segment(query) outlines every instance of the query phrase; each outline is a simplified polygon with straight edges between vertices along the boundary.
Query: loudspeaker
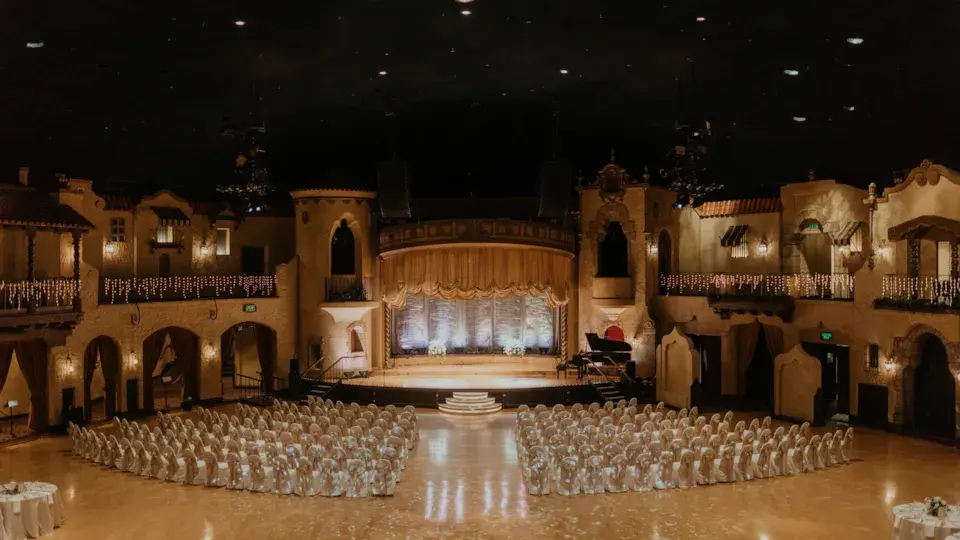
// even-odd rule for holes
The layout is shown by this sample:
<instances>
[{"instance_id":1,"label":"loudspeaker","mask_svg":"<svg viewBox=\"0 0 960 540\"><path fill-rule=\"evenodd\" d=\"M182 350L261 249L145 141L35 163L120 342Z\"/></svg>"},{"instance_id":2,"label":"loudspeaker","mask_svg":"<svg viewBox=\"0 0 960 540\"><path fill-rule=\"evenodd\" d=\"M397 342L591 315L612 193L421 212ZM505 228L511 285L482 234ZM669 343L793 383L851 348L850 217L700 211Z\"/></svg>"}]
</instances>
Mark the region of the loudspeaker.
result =
<instances>
[{"instance_id":1,"label":"loudspeaker","mask_svg":"<svg viewBox=\"0 0 960 540\"><path fill-rule=\"evenodd\" d=\"M289 371L291 378L295 375L299 375L299 362L298 358L290 358L289 365Z\"/></svg>"},{"instance_id":2,"label":"loudspeaker","mask_svg":"<svg viewBox=\"0 0 960 540\"><path fill-rule=\"evenodd\" d=\"M75 388L70 387L68 388L63 388L61 392L62 396L62 410L67 411L74 406L75 400Z\"/></svg>"},{"instance_id":3,"label":"loudspeaker","mask_svg":"<svg viewBox=\"0 0 960 540\"><path fill-rule=\"evenodd\" d=\"M139 410L139 382L137 378L131 378L126 381L127 412L127 414L136 414Z\"/></svg>"},{"instance_id":4,"label":"loudspeaker","mask_svg":"<svg viewBox=\"0 0 960 540\"><path fill-rule=\"evenodd\" d=\"M562 218L568 214L570 194L573 184L573 170L565 163L554 161L549 161L542 164L540 176L540 196L538 218Z\"/></svg>"},{"instance_id":5,"label":"loudspeaker","mask_svg":"<svg viewBox=\"0 0 960 540\"><path fill-rule=\"evenodd\" d=\"M382 164L378 167L377 178L378 193L377 198L382 218L406 219L411 217L408 177L408 168L405 162L394 160Z\"/></svg>"}]
</instances>

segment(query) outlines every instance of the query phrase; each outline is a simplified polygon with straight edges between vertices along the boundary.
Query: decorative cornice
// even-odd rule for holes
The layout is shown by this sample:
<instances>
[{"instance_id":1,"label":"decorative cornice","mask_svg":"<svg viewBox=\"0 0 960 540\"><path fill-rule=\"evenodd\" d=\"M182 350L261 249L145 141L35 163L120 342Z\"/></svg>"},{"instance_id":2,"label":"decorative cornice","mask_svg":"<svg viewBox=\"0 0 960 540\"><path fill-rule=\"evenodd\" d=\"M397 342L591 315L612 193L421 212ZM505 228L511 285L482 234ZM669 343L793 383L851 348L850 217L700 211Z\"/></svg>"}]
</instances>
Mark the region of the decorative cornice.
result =
<instances>
[{"instance_id":1,"label":"decorative cornice","mask_svg":"<svg viewBox=\"0 0 960 540\"><path fill-rule=\"evenodd\" d=\"M441 220L399 225L384 228L380 233L380 250L381 254L402 249L444 244L509 244L537 246L561 250L573 254L575 236L572 232L547 223L507 220L489 219L487 220Z\"/></svg>"},{"instance_id":2,"label":"decorative cornice","mask_svg":"<svg viewBox=\"0 0 960 540\"><path fill-rule=\"evenodd\" d=\"M960 185L960 173L942 165L935 164L929 160L924 160L920 165L912 170L904 181L892 187L885 189L882 198L879 200L884 203L889 195L904 190L910 184L915 183L921 187L928 185L935 186L939 183L941 177L945 178L954 184Z\"/></svg>"}]
</instances>

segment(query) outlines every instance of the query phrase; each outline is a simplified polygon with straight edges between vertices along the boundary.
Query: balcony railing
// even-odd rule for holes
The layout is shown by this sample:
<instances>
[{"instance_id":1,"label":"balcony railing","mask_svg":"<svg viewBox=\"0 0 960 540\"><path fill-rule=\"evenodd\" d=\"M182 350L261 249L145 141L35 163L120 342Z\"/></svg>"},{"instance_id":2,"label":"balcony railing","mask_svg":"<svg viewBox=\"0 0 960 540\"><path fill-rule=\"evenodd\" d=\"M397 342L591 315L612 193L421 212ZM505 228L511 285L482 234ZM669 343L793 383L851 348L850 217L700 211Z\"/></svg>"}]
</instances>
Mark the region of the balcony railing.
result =
<instances>
[{"instance_id":1,"label":"balcony railing","mask_svg":"<svg viewBox=\"0 0 960 540\"><path fill-rule=\"evenodd\" d=\"M899 275L885 275L882 281L881 294L875 301L875 307L885 309L893 309L922 312L955 312L960 310L960 278L944 278L933 276L912 277Z\"/></svg>"},{"instance_id":2,"label":"balcony railing","mask_svg":"<svg viewBox=\"0 0 960 540\"><path fill-rule=\"evenodd\" d=\"M242 275L238 276L198 276L155 278L115 278L107 277L101 278L99 295L100 303L117 304L164 301L179 301L201 299L221 299L274 297L277 293L277 281L275 275L256 276Z\"/></svg>"},{"instance_id":3,"label":"balcony railing","mask_svg":"<svg viewBox=\"0 0 960 540\"><path fill-rule=\"evenodd\" d=\"M72 278L54 278L34 281L0 281L0 311L29 311L33 309L72 308L76 289L76 281Z\"/></svg>"},{"instance_id":4,"label":"balcony railing","mask_svg":"<svg viewBox=\"0 0 960 540\"><path fill-rule=\"evenodd\" d=\"M184 236L181 230L170 227L150 230L150 248L155 249L174 248L178 249L184 247Z\"/></svg>"},{"instance_id":5,"label":"balcony railing","mask_svg":"<svg viewBox=\"0 0 960 540\"><path fill-rule=\"evenodd\" d=\"M370 301L370 280L367 278L363 278L355 276L332 276L326 278L325 287L325 302L347 302Z\"/></svg>"},{"instance_id":6,"label":"balcony railing","mask_svg":"<svg viewBox=\"0 0 960 540\"><path fill-rule=\"evenodd\" d=\"M661 276L660 291L662 295L722 297L790 297L801 299L853 300L854 278L848 274L671 274Z\"/></svg>"}]
</instances>

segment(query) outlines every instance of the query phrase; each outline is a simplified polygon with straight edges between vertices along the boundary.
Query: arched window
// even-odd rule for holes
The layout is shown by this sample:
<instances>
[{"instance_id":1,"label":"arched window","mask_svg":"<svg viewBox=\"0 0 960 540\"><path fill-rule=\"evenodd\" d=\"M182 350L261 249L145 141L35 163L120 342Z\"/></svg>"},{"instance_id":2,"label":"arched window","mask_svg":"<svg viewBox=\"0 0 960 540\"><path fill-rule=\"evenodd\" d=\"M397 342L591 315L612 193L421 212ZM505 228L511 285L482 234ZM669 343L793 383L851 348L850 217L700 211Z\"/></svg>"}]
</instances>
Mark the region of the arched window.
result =
<instances>
[{"instance_id":1,"label":"arched window","mask_svg":"<svg viewBox=\"0 0 960 540\"><path fill-rule=\"evenodd\" d=\"M331 274L336 275L352 275L356 274L356 263L355 240L352 232L345 219L342 219L339 226L334 233L331 244Z\"/></svg>"},{"instance_id":2,"label":"arched window","mask_svg":"<svg viewBox=\"0 0 960 540\"><path fill-rule=\"evenodd\" d=\"M598 270L597 277L629 277L628 250L628 240L619 222L613 221L608 225L606 235L603 240L599 242L598 259Z\"/></svg>"}]
</instances>

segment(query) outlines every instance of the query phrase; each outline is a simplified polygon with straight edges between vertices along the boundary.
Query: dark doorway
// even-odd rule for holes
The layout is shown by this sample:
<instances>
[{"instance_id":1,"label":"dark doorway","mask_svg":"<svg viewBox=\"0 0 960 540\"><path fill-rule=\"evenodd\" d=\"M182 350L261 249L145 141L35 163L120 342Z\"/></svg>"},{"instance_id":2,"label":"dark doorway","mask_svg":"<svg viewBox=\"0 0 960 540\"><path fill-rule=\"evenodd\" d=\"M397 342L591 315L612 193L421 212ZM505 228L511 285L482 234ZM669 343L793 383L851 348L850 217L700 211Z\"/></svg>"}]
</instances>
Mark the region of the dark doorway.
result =
<instances>
[{"instance_id":1,"label":"dark doorway","mask_svg":"<svg viewBox=\"0 0 960 540\"><path fill-rule=\"evenodd\" d=\"M757 343L754 353L746 372L746 387L744 395L744 400L747 405L758 410L768 410L772 409L773 400L774 374L773 358L766 344L765 325L759 324Z\"/></svg>"},{"instance_id":2,"label":"dark doorway","mask_svg":"<svg viewBox=\"0 0 960 540\"><path fill-rule=\"evenodd\" d=\"M920 339L920 362L915 371L915 395L914 420L916 429L923 434L952 441L955 437L955 410L956 404L955 383L949 368L946 350L943 343L936 336L928 334Z\"/></svg>"},{"instance_id":3,"label":"dark doorway","mask_svg":"<svg viewBox=\"0 0 960 540\"><path fill-rule=\"evenodd\" d=\"M628 240L619 222L613 221L608 225L605 237L599 242L598 259L598 270L597 277L629 277Z\"/></svg>"},{"instance_id":4,"label":"dark doorway","mask_svg":"<svg viewBox=\"0 0 960 540\"><path fill-rule=\"evenodd\" d=\"M353 234L345 219L342 219L339 226L334 233L331 243L331 275L352 275L356 274L356 258L355 239Z\"/></svg>"},{"instance_id":5,"label":"dark doorway","mask_svg":"<svg viewBox=\"0 0 960 540\"><path fill-rule=\"evenodd\" d=\"M850 394L849 383L850 379L849 354L849 347L844 345L821 343L814 343L804 342L802 345L805 351L819 360L822 366L821 375L821 392L824 400L826 420L834 418L839 414L842 420L848 421L850 412ZM844 420L843 415L848 417Z\"/></svg>"},{"instance_id":6,"label":"dark doorway","mask_svg":"<svg viewBox=\"0 0 960 540\"><path fill-rule=\"evenodd\" d=\"M86 422L113 418L117 412L120 371L120 357L119 348L114 340L105 336L99 336L90 342L85 350L84 361L84 414ZM99 393L99 389L93 386L97 370L101 372L103 380L103 398L92 399L93 393Z\"/></svg>"},{"instance_id":7,"label":"dark doorway","mask_svg":"<svg viewBox=\"0 0 960 540\"><path fill-rule=\"evenodd\" d=\"M143 358L144 390L143 401L145 410L154 410L155 398L159 397L165 408L174 407L183 399L189 398L195 402L199 397L200 359L200 340L194 332L178 327L166 327L155 332L143 341ZM159 361L165 358L174 360L159 367Z\"/></svg>"},{"instance_id":8,"label":"dark doorway","mask_svg":"<svg viewBox=\"0 0 960 540\"><path fill-rule=\"evenodd\" d=\"M160 254L159 263L159 277L171 277L171 262L169 254Z\"/></svg>"},{"instance_id":9,"label":"dark doorway","mask_svg":"<svg viewBox=\"0 0 960 540\"><path fill-rule=\"evenodd\" d=\"M720 336L702 335L689 335L700 356L701 387L706 405L712 405L719 404L721 397L721 384L722 380L721 367L721 361L722 341Z\"/></svg>"},{"instance_id":10,"label":"dark doorway","mask_svg":"<svg viewBox=\"0 0 960 540\"><path fill-rule=\"evenodd\" d=\"M241 273L245 275L265 275L265 250L261 247L241 247Z\"/></svg>"},{"instance_id":11,"label":"dark doorway","mask_svg":"<svg viewBox=\"0 0 960 540\"><path fill-rule=\"evenodd\" d=\"M658 264L660 283L664 284L663 277L671 274L672 249L670 237L666 230L662 230L659 236L658 243Z\"/></svg>"}]
</instances>

